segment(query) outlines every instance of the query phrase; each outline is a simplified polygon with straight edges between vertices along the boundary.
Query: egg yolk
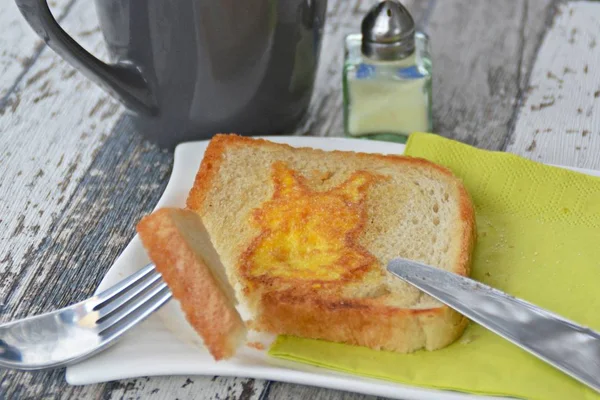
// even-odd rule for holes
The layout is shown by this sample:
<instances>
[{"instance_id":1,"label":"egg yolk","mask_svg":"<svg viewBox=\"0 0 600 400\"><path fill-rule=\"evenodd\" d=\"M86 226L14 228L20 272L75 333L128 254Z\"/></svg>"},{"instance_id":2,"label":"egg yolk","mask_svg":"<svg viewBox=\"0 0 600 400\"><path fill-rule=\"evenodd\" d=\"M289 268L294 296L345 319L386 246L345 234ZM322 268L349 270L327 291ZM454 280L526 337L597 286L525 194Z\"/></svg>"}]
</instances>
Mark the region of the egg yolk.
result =
<instances>
[{"instance_id":1,"label":"egg yolk","mask_svg":"<svg viewBox=\"0 0 600 400\"><path fill-rule=\"evenodd\" d=\"M368 187L381 177L364 171L356 171L344 182L334 188L324 191L314 191L307 184L306 179L290 168L283 162L275 162L272 166L272 176L274 187L272 198L253 211L251 219L261 229L245 253L242 271L247 278L278 279L290 279L317 282L326 282L357 277L378 264L377 259L359 244L359 238L365 227L367 217L366 200Z\"/></svg>"}]
</instances>

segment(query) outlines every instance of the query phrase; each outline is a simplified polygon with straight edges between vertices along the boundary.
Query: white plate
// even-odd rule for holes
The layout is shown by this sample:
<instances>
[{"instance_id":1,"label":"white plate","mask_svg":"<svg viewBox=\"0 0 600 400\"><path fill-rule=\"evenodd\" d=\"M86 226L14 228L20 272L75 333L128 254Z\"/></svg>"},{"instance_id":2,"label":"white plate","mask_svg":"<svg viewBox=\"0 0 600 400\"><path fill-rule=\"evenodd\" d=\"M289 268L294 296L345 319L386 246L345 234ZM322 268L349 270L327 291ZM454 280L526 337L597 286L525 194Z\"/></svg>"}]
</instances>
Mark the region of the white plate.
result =
<instances>
[{"instance_id":1,"label":"white plate","mask_svg":"<svg viewBox=\"0 0 600 400\"><path fill-rule=\"evenodd\" d=\"M490 400L494 397L469 395L453 392L419 388L345 374L301 364L275 359L268 356L266 352L243 346L233 359L215 363L206 350L194 343L199 340L185 320L177 302L173 300L139 326L126 335L118 344L94 357L67 368L66 379L69 384L79 385L144 376L169 375L214 375L256 378L303 384L400 399L443 400ZM156 208L168 206L183 206L207 145L207 141L180 144L176 149L173 169L169 183ZM404 154L404 145L392 143L351 139L307 137L270 137L269 140L288 144L299 147L311 147L326 150L344 150L390 154ZM101 282L98 291L105 289L134 272L149 262L139 238L135 236ZM264 342L266 350L273 337L264 335L249 339ZM593 175L599 175L594 171L578 170Z\"/></svg>"}]
</instances>

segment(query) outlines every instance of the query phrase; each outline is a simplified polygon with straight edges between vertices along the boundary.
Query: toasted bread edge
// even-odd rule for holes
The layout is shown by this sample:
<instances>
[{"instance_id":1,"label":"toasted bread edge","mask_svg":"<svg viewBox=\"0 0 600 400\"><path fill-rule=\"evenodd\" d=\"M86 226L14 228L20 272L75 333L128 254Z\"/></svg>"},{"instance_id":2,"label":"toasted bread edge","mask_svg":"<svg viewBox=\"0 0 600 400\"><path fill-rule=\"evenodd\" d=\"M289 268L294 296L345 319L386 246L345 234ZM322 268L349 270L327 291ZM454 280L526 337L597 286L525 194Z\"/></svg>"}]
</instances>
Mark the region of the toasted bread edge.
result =
<instances>
[{"instance_id":1,"label":"toasted bread edge","mask_svg":"<svg viewBox=\"0 0 600 400\"><path fill-rule=\"evenodd\" d=\"M201 257L201 249L193 249L178 226L175 218L190 218L194 224L203 224L195 212L179 209L163 208L145 217L137 224L137 230L148 254L175 297L179 301L188 321L203 339L205 345L215 360L227 359L234 355L237 348L247 335L245 325L230 298L223 292L209 265ZM202 231L199 225L198 232Z\"/></svg>"},{"instance_id":2,"label":"toasted bread edge","mask_svg":"<svg viewBox=\"0 0 600 400\"><path fill-rule=\"evenodd\" d=\"M316 338L406 353L420 349L435 350L446 346L459 338L468 322L466 318L445 305L427 309L395 308L384 306L346 303L339 307L334 303L324 303L286 299L284 294L271 293L264 296L261 302L261 310L251 325L253 329L266 332ZM459 202L462 231L461 250L452 272L465 276L469 276L473 250L476 239L476 230L474 209L470 196L461 181L448 169L425 159L398 155L388 155L341 151L325 151L309 148L299 148L266 140L244 137L233 134L218 134L210 141L186 202L188 208L202 214L205 199L218 172L226 149L232 146L271 146L275 148L283 147L301 151L308 150L318 153L339 153L371 159L384 159L391 162L408 163L437 170L454 182L459 190Z\"/></svg>"},{"instance_id":3,"label":"toasted bread edge","mask_svg":"<svg viewBox=\"0 0 600 400\"><path fill-rule=\"evenodd\" d=\"M346 301L324 302L310 298L300 299L287 297L286 293L271 292L262 297L261 311L251 325L252 329L274 333L320 339L368 347L373 349L408 353L421 349L434 350L442 348L454 342L462 333L468 322L465 317L446 306L421 309L397 308L378 305L366 305L359 301L355 303Z\"/></svg>"}]
</instances>

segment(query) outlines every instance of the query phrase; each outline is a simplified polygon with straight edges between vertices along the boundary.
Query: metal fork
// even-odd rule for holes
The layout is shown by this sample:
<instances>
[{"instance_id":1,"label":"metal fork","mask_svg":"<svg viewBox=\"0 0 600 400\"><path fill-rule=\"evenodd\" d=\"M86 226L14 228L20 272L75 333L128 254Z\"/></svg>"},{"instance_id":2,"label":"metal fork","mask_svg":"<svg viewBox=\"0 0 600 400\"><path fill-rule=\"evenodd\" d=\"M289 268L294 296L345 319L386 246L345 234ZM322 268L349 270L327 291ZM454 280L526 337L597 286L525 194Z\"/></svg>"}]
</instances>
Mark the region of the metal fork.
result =
<instances>
[{"instance_id":1,"label":"metal fork","mask_svg":"<svg viewBox=\"0 0 600 400\"><path fill-rule=\"evenodd\" d=\"M172 296L171 291L151 263L139 271L110 288L84 301L56 311L0 325L0 367L24 370L33 370L60 367L75 363L89 357L111 345L129 329L144 319L167 302Z\"/></svg>"}]
</instances>

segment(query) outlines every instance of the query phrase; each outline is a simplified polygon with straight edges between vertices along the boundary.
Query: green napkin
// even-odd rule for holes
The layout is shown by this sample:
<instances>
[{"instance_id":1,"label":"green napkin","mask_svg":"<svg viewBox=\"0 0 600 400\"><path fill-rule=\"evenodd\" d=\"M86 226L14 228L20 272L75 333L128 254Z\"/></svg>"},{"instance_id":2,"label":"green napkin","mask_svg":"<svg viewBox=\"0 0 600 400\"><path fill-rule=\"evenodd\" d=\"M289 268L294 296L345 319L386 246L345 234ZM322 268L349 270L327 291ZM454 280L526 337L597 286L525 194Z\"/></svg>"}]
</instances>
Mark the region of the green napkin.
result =
<instances>
[{"instance_id":1,"label":"green napkin","mask_svg":"<svg viewBox=\"0 0 600 400\"><path fill-rule=\"evenodd\" d=\"M405 155L424 158L448 167L463 180L474 202L477 218L478 239L472 269L473 278L534 303L594 329L600 329L600 179L530 161L511 154L485 151L434 135L418 133L410 136ZM459 340L445 349L431 352L421 351L406 355L323 341L283 336L278 338L269 351L272 356L301 362L348 373L422 387L447 389L479 394L502 395L538 400L567 399L600 399L600 395L475 323L471 323Z\"/></svg>"}]
</instances>

